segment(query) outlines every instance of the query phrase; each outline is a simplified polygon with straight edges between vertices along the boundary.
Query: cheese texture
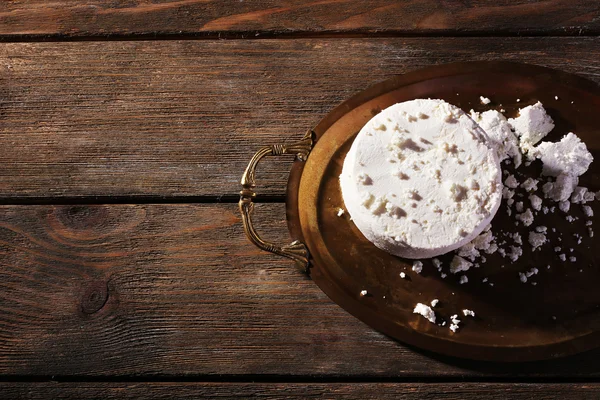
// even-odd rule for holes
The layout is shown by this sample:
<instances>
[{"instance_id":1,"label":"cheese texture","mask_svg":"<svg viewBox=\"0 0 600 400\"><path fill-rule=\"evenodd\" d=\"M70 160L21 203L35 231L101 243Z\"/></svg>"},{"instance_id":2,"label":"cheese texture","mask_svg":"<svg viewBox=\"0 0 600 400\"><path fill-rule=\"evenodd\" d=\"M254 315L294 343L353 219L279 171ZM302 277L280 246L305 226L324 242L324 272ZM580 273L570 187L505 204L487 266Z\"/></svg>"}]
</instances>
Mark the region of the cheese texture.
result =
<instances>
[{"instance_id":1,"label":"cheese texture","mask_svg":"<svg viewBox=\"0 0 600 400\"><path fill-rule=\"evenodd\" d=\"M588 150L585 144L574 133L569 133L562 138L560 142L553 143L551 142L542 142L535 148L534 153L535 157L541 159L543 166L542 174L549 176L557 176L564 174L577 177L586 172L593 160L593 156Z\"/></svg>"},{"instance_id":2,"label":"cheese texture","mask_svg":"<svg viewBox=\"0 0 600 400\"><path fill-rule=\"evenodd\" d=\"M513 133L507 119L500 112L493 110L486 111L482 113L475 112L471 109L471 116L487 134L490 140L489 144L496 150L498 157L500 161L511 157L516 167L521 166L522 158L519 148L519 142L517 138Z\"/></svg>"},{"instance_id":3,"label":"cheese texture","mask_svg":"<svg viewBox=\"0 0 600 400\"><path fill-rule=\"evenodd\" d=\"M483 130L462 110L443 101L418 99L394 105L384 110L369 121L358 134L345 159L340 181L345 206L353 221L364 236L378 247L398 256L413 258L427 258L446 253L471 241L488 225L500 205L502 189L500 164L495 151L486 145L489 140Z\"/></svg>"}]
</instances>

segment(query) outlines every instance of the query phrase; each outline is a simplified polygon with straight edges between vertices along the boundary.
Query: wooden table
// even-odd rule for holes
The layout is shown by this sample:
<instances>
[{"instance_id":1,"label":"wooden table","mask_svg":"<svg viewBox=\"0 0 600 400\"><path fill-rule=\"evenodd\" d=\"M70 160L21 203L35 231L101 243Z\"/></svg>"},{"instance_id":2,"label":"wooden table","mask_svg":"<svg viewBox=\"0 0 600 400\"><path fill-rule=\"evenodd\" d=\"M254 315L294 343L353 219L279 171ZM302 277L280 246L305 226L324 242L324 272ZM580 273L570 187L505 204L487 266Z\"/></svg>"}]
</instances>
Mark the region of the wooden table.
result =
<instances>
[{"instance_id":1,"label":"wooden table","mask_svg":"<svg viewBox=\"0 0 600 400\"><path fill-rule=\"evenodd\" d=\"M513 60L558 68L600 82L600 4L596 0L370 1L172 0L104 1L86 0L18 0L0 3L0 328L0 398L194 398L198 397L399 398L600 398L600 350L556 361L516 364L470 362L428 354L389 339L347 314L295 269L292 262L258 250L244 236L237 207L239 179L253 152L261 145L296 140L339 102L378 81L429 65L468 60ZM279 242L288 241L284 208L284 190L290 163L274 160L261 164L256 218L263 236Z\"/></svg>"}]
</instances>

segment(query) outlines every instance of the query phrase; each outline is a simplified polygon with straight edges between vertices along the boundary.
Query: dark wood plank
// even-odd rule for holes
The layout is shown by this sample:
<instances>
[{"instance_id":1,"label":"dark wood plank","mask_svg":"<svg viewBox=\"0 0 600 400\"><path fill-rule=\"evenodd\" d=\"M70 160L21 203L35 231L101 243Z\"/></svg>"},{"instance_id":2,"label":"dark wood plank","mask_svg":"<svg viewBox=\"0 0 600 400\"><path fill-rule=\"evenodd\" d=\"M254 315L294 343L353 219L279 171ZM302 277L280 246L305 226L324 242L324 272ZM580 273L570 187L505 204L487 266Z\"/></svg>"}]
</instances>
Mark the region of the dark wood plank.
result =
<instances>
[{"instance_id":1,"label":"dark wood plank","mask_svg":"<svg viewBox=\"0 0 600 400\"><path fill-rule=\"evenodd\" d=\"M347 399L368 398L405 400L410 399L479 399L483 398L493 400L516 399L538 399L542 400L559 399L597 399L600 395L600 385L595 383L555 384L523 383L513 384L501 383L313 383L131 383L0 383L0 390L9 398L46 399L50 398L71 399L135 399L139 398L152 399L198 399L279 398L320 399L324 398Z\"/></svg>"},{"instance_id":2,"label":"dark wood plank","mask_svg":"<svg viewBox=\"0 0 600 400\"><path fill-rule=\"evenodd\" d=\"M389 77L426 66L457 61L503 59L541 64L580 74L599 83L600 38L460 38L414 38L410 39L319 39L240 41L207 41L103 42L0 44L0 199L91 196L207 196L236 195L239 190L239 179L251 155L262 145L298 139L336 105L360 90ZM260 166L258 176L259 194L283 195L290 163L275 159Z\"/></svg>"},{"instance_id":3,"label":"dark wood plank","mask_svg":"<svg viewBox=\"0 0 600 400\"><path fill-rule=\"evenodd\" d=\"M461 361L419 353L374 331L335 305L308 279L295 270L293 263L260 251L244 238L235 204L182 205L45 206L0 206L0 375L6 378L34 376L129 376L198 377L215 374L287 376L317 376L430 378L435 377L574 377L581 379L600 377L599 350L558 361L524 364L492 364ZM287 241L283 204L259 204L256 211L260 231L272 240Z\"/></svg>"},{"instance_id":4,"label":"dark wood plank","mask_svg":"<svg viewBox=\"0 0 600 400\"><path fill-rule=\"evenodd\" d=\"M283 2L271 0L242 1L236 0L191 0L127 1L61 0L50 2L39 0L19 0L0 3L0 37L39 36L74 37L119 35L194 34L204 36L235 35L239 37L254 37L262 35L280 35L338 33L363 33L368 32L410 34L439 33L462 34L468 33L569 34L596 33L600 31L600 8L595 0L557 0L535 1L489 0L475 2L455 0L440 1L430 0L417 0L398 2L387 0L358 1L354 0L292 0Z\"/></svg>"}]
</instances>

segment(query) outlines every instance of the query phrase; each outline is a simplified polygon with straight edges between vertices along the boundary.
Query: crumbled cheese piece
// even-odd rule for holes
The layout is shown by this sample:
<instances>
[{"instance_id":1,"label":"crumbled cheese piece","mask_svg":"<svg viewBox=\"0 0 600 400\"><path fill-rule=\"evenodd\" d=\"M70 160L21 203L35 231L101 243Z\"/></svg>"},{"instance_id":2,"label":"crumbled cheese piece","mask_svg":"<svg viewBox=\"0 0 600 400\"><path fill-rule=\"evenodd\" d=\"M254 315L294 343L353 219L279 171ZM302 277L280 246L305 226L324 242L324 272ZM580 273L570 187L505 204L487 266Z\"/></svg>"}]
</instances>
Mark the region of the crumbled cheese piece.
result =
<instances>
[{"instance_id":1,"label":"crumbled cheese piece","mask_svg":"<svg viewBox=\"0 0 600 400\"><path fill-rule=\"evenodd\" d=\"M517 188L519 185L519 183L514 176L515 175L509 175L505 180L504 182L505 186L506 186L512 189Z\"/></svg>"},{"instance_id":2,"label":"crumbled cheese piece","mask_svg":"<svg viewBox=\"0 0 600 400\"><path fill-rule=\"evenodd\" d=\"M522 254L522 249L521 247L511 246L510 248L510 252L507 254L512 262L515 262Z\"/></svg>"},{"instance_id":3,"label":"crumbled cheese piece","mask_svg":"<svg viewBox=\"0 0 600 400\"><path fill-rule=\"evenodd\" d=\"M504 187L502 191L502 195L504 199L512 199L513 195L514 197L515 192L506 187Z\"/></svg>"},{"instance_id":4,"label":"crumbled cheese piece","mask_svg":"<svg viewBox=\"0 0 600 400\"><path fill-rule=\"evenodd\" d=\"M508 206L512 206L514 202L514 199L513 198L509 198L506 202Z\"/></svg>"},{"instance_id":5,"label":"crumbled cheese piece","mask_svg":"<svg viewBox=\"0 0 600 400\"><path fill-rule=\"evenodd\" d=\"M523 212L524 208L523 208L524 206L522 201L520 201L516 203L515 208L517 212Z\"/></svg>"},{"instance_id":6,"label":"crumbled cheese piece","mask_svg":"<svg viewBox=\"0 0 600 400\"><path fill-rule=\"evenodd\" d=\"M591 220L587 220L585 224L587 226L591 226L593 223L593 221Z\"/></svg>"},{"instance_id":7,"label":"crumbled cheese piece","mask_svg":"<svg viewBox=\"0 0 600 400\"><path fill-rule=\"evenodd\" d=\"M475 317L475 313L471 310L467 309L463 309L463 314L466 316Z\"/></svg>"},{"instance_id":8,"label":"crumbled cheese piece","mask_svg":"<svg viewBox=\"0 0 600 400\"><path fill-rule=\"evenodd\" d=\"M476 249L474 243L470 242L461 247L458 251L458 255L461 257L467 258L472 261L473 261L478 257L480 256L480 252Z\"/></svg>"},{"instance_id":9,"label":"crumbled cheese piece","mask_svg":"<svg viewBox=\"0 0 600 400\"><path fill-rule=\"evenodd\" d=\"M486 105L492 102L491 101L489 98L482 96L480 96L480 102L485 105Z\"/></svg>"},{"instance_id":10,"label":"crumbled cheese piece","mask_svg":"<svg viewBox=\"0 0 600 400\"><path fill-rule=\"evenodd\" d=\"M576 186L578 187L575 187L572 194L571 193L570 201L573 203L581 203L585 202L584 198L588 190L586 187Z\"/></svg>"},{"instance_id":11,"label":"crumbled cheese piece","mask_svg":"<svg viewBox=\"0 0 600 400\"><path fill-rule=\"evenodd\" d=\"M553 183L546 183L544 186L543 191L545 191L549 184L550 190L545 193L547 198L557 202L568 200L572 193L578 182L578 178L574 176L566 174L562 174L557 177L557 181Z\"/></svg>"},{"instance_id":12,"label":"crumbled cheese piece","mask_svg":"<svg viewBox=\"0 0 600 400\"><path fill-rule=\"evenodd\" d=\"M521 235L517 232L514 232L512 235L512 237L515 243L519 245L522 245L522 239Z\"/></svg>"},{"instance_id":13,"label":"crumbled cheese piece","mask_svg":"<svg viewBox=\"0 0 600 400\"><path fill-rule=\"evenodd\" d=\"M400 272L400 274L399 274L402 279L405 279L406 278L406 274L404 272Z\"/></svg>"},{"instance_id":14,"label":"crumbled cheese piece","mask_svg":"<svg viewBox=\"0 0 600 400\"><path fill-rule=\"evenodd\" d=\"M456 332L459 328L460 327L456 324L451 324L449 328L452 332Z\"/></svg>"},{"instance_id":15,"label":"crumbled cheese piece","mask_svg":"<svg viewBox=\"0 0 600 400\"><path fill-rule=\"evenodd\" d=\"M525 274L520 272L518 273L519 275L520 280L522 283L526 283L527 282L527 278Z\"/></svg>"},{"instance_id":16,"label":"crumbled cheese piece","mask_svg":"<svg viewBox=\"0 0 600 400\"><path fill-rule=\"evenodd\" d=\"M450 267L450 272L454 274L459 273L457 272L467 271L470 269L473 264L470 262L459 256L454 256L454 257L451 262Z\"/></svg>"},{"instance_id":17,"label":"crumbled cheese piece","mask_svg":"<svg viewBox=\"0 0 600 400\"><path fill-rule=\"evenodd\" d=\"M413 263L412 270L418 274L420 274L422 271L423 263L420 261L414 261Z\"/></svg>"},{"instance_id":18,"label":"crumbled cheese piece","mask_svg":"<svg viewBox=\"0 0 600 400\"><path fill-rule=\"evenodd\" d=\"M533 191L537 190L537 185L539 181L531 178L527 178L520 186L523 188L527 191Z\"/></svg>"},{"instance_id":19,"label":"crumbled cheese piece","mask_svg":"<svg viewBox=\"0 0 600 400\"><path fill-rule=\"evenodd\" d=\"M559 252L561 251L561 247L557 246L555 248L554 246L554 250L555 252Z\"/></svg>"},{"instance_id":20,"label":"crumbled cheese piece","mask_svg":"<svg viewBox=\"0 0 600 400\"><path fill-rule=\"evenodd\" d=\"M564 262L565 260L566 262L566 255L564 254L560 254L559 257L560 260Z\"/></svg>"},{"instance_id":21,"label":"crumbled cheese piece","mask_svg":"<svg viewBox=\"0 0 600 400\"><path fill-rule=\"evenodd\" d=\"M586 217L593 217L594 215L593 209L589 206L587 205L583 205L582 208L583 212Z\"/></svg>"},{"instance_id":22,"label":"crumbled cheese piece","mask_svg":"<svg viewBox=\"0 0 600 400\"><path fill-rule=\"evenodd\" d=\"M435 313L432 309L432 308L422 303L417 303L413 311L414 314L418 314L424 317L432 323L435 323L436 319L436 317Z\"/></svg>"},{"instance_id":23,"label":"crumbled cheese piece","mask_svg":"<svg viewBox=\"0 0 600 400\"><path fill-rule=\"evenodd\" d=\"M543 166L542 175L557 176L565 174L576 177L581 175L586 172L593 160L593 156L588 150L585 144L574 133L569 133L562 138L560 142L553 143L551 142L543 142L535 148L535 156L542 160Z\"/></svg>"},{"instance_id":24,"label":"crumbled cheese piece","mask_svg":"<svg viewBox=\"0 0 600 400\"><path fill-rule=\"evenodd\" d=\"M569 222L572 222L577 220L577 218L570 215L568 215L564 218Z\"/></svg>"},{"instance_id":25,"label":"crumbled cheese piece","mask_svg":"<svg viewBox=\"0 0 600 400\"><path fill-rule=\"evenodd\" d=\"M462 284L463 284L468 282L468 277L466 275L462 275L459 280L459 283Z\"/></svg>"},{"instance_id":26,"label":"crumbled cheese piece","mask_svg":"<svg viewBox=\"0 0 600 400\"><path fill-rule=\"evenodd\" d=\"M439 302L439 300L437 299L433 299L431 302L431 307L436 307Z\"/></svg>"},{"instance_id":27,"label":"crumbled cheese piece","mask_svg":"<svg viewBox=\"0 0 600 400\"><path fill-rule=\"evenodd\" d=\"M482 113L478 113L471 110L471 116L487 134L491 147L495 149L500 161L506 160L507 158L511 157L515 165L515 169L519 167L522 161L522 156L518 144L518 140L512 131L510 126L504 115L494 110L490 110Z\"/></svg>"},{"instance_id":28,"label":"crumbled cheese piece","mask_svg":"<svg viewBox=\"0 0 600 400\"><path fill-rule=\"evenodd\" d=\"M537 226L535 229L536 232L541 233L546 233L548 229L547 228L546 226Z\"/></svg>"},{"instance_id":29,"label":"crumbled cheese piece","mask_svg":"<svg viewBox=\"0 0 600 400\"><path fill-rule=\"evenodd\" d=\"M442 267L442 262L438 259L433 257L432 262L435 268L439 271L441 271Z\"/></svg>"},{"instance_id":30,"label":"crumbled cheese piece","mask_svg":"<svg viewBox=\"0 0 600 400\"><path fill-rule=\"evenodd\" d=\"M340 208L339 208L337 212L337 216L340 217L345 213L344 209Z\"/></svg>"},{"instance_id":31,"label":"crumbled cheese piece","mask_svg":"<svg viewBox=\"0 0 600 400\"><path fill-rule=\"evenodd\" d=\"M538 196L534 194L531 194L529 197L530 202L533 209L537 211L541 211L539 210L541 209L543 200Z\"/></svg>"},{"instance_id":32,"label":"crumbled cheese piece","mask_svg":"<svg viewBox=\"0 0 600 400\"><path fill-rule=\"evenodd\" d=\"M588 191L584 194L584 197L583 202L590 202L594 200L595 200L596 196L594 192Z\"/></svg>"},{"instance_id":33,"label":"crumbled cheese piece","mask_svg":"<svg viewBox=\"0 0 600 400\"><path fill-rule=\"evenodd\" d=\"M534 218L532 213L530 209L529 208L524 212L516 215L517 220L521 221L525 226L530 226L533 222Z\"/></svg>"},{"instance_id":34,"label":"crumbled cheese piece","mask_svg":"<svg viewBox=\"0 0 600 400\"><path fill-rule=\"evenodd\" d=\"M525 276L528 278L534 275L537 275L539 271L538 269L534 267L525 273Z\"/></svg>"},{"instance_id":35,"label":"crumbled cheese piece","mask_svg":"<svg viewBox=\"0 0 600 400\"><path fill-rule=\"evenodd\" d=\"M576 261L576 257L572 256L570 258L569 256L569 261L574 262Z\"/></svg>"},{"instance_id":36,"label":"crumbled cheese piece","mask_svg":"<svg viewBox=\"0 0 600 400\"><path fill-rule=\"evenodd\" d=\"M558 206L561 211L565 213L568 213L570 209L570 205L571 203L567 200L563 201L561 201Z\"/></svg>"},{"instance_id":37,"label":"crumbled cheese piece","mask_svg":"<svg viewBox=\"0 0 600 400\"><path fill-rule=\"evenodd\" d=\"M538 101L536 104L519 109L519 117L507 120L520 138L520 146L524 153L528 152L532 146L539 142L543 138L554 128L554 123L551 117L546 112L541 102Z\"/></svg>"},{"instance_id":38,"label":"crumbled cheese piece","mask_svg":"<svg viewBox=\"0 0 600 400\"><path fill-rule=\"evenodd\" d=\"M367 290L362 290L360 293L361 296L366 296L368 294Z\"/></svg>"}]
</instances>

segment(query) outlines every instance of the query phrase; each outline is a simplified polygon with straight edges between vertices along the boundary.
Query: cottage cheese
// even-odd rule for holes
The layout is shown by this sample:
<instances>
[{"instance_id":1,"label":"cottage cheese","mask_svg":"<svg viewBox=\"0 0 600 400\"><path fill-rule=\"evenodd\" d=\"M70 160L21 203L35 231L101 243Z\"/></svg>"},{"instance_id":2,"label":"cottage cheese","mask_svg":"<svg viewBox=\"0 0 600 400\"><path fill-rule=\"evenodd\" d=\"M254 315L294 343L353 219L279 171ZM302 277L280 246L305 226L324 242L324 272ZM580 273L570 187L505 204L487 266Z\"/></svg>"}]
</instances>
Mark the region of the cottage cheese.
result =
<instances>
[{"instance_id":1,"label":"cottage cheese","mask_svg":"<svg viewBox=\"0 0 600 400\"><path fill-rule=\"evenodd\" d=\"M398 256L414 258L427 258L446 253L467 243L475 237L488 225L500 205L502 188L500 166L496 153L485 144L488 140L484 131L463 111L441 100L423 100L419 99L394 105L384 110L368 122L359 133L345 159L340 181L346 209L363 235L378 247Z\"/></svg>"}]
</instances>

